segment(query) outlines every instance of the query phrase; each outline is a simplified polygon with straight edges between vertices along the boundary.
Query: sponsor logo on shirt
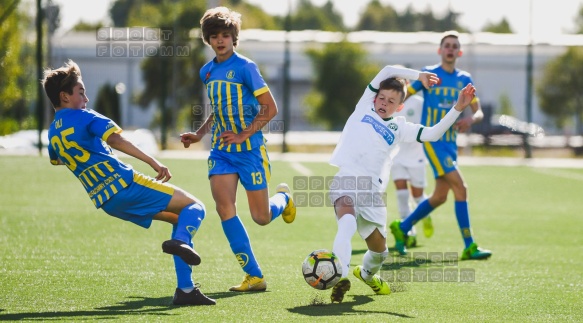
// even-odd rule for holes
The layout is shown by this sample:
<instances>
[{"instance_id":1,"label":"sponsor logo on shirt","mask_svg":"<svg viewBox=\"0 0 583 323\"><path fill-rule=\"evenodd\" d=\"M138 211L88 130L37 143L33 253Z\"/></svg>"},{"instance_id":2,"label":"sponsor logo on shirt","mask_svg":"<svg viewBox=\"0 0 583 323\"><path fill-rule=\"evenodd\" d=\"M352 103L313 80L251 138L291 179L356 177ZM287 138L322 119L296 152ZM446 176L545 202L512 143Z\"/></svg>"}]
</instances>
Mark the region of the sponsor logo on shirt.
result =
<instances>
[{"instance_id":1,"label":"sponsor logo on shirt","mask_svg":"<svg viewBox=\"0 0 583 323\"><path fill-rule=\"evenodd\" d=\"M365 115L361 121L362 122L370 124L374 130L376 132L383 137L384 140L390 145L394 142L395 138L395 136L391 130L387 127L369 115ZM396 128L392 130L396 130Z\"/></svg>"}]
</instances>

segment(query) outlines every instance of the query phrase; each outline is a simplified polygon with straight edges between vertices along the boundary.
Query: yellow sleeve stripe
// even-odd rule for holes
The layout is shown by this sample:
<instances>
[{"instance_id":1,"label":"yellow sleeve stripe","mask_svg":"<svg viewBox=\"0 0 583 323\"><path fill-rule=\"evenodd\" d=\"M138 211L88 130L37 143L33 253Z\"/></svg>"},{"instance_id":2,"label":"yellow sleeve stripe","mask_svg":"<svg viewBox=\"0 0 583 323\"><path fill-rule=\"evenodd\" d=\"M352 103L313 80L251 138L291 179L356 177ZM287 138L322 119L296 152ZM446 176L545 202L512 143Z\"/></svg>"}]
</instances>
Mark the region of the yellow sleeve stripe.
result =
<instances>
[{"instance_id":1,"label":"yellow sleeve stripe","mask_svg":"<svg viewBox=\"0 0 583 323\"><path fill-rule=\"evenodd\" d=\"M418 92L410 86L408 86L407 89L408 96L413 95Z\"/></svg>"},{"instance_id":2,"label":"yellow sleeve stripe","mask_svg":"<svg viewBox=\"0 0 583 323\"><path fill-rule=\"evenodd\" d=\"M257 97L262 94L263 94L269 91L268 85L264 87L259 89L253 92L254 96Z\"/></svg>"},{"instance_id":3,"label":"yellow sleeve stripe","mask_svg":"<svg viewBox=\"0 0 583 323\"><path fill-rule=\"evenodd\" d=\"M107 141L108 137L113 133L121 133L122 131L122 129L116 126L114 126L109 129L103 134L101 139L104 141Z\"/></svg>"}]
</instances>

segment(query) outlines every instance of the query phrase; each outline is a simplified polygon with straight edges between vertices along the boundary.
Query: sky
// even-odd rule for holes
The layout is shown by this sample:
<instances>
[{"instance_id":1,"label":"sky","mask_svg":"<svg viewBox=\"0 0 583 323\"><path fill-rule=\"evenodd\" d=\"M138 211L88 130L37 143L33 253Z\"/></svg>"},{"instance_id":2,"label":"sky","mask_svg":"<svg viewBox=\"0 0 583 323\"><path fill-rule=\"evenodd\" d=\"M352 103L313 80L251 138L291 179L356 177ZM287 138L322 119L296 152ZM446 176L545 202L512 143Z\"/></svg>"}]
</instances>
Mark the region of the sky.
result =
<instances>
[{"instance_id":1,"label":"sky","mask_svg":"<svg viewBox=\"0 0 583 323\"><path fill-rule=\"evenodd\" d=\"M505 17L515 33L527 35L531 32L533 36L548 36L573 32L575 28L575 19L583 0L484 0L480 1L468 0L379 0L384 4L390 4L399 12L403 12L410 4L416 12L424 12L429 6L436 16L446 13L448 6L460 14L459 23L468 28L472 32L479 32L487 22L498 23ZM80 20L91 23L102 21L108 22L108 9L113 0L53 0L53 2L61 5L61 30L68 30ZM334 6L339 13L341 13L347 26L354 26L369 0L333 0ZM267 13L275 15L283 15L287 12L288 6L294 7L299 0L246 0L263 8ZM327 0L310 0L314 4L320 6ZM211 2L221 2L217 0L207 0ZM532 25L529 19L532 15Z\"/></svg>"}]
</instances>

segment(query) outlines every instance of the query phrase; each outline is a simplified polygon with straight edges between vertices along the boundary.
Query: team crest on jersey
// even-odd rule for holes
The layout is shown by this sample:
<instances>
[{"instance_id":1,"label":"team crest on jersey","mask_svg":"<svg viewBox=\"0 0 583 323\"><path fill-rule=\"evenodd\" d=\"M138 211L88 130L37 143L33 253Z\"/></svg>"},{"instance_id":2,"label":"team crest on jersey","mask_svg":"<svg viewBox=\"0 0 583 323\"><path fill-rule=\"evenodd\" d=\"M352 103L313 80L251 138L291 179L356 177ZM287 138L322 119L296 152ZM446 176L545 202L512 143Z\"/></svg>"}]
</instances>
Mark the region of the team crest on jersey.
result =
<instances>
[{"instance_id":1,"label":"team crest on jersey","mask_svg":"<svg viewBox=\"0 0 583 323\"><path fill-rule=\"evenodd\" d=\"M229 70L226 75L226 78L229 79L233 79L235 76L235 71L233 70Z\"/></svg>"},{"instance_id":2,"label":"team crest on jersey","mask_svg":"<svg viewBox=\"0 0 583 323\"><path fill-rule=\"evenodd\" d=\"M388 125L389 129L390 129L394 131L396 131L398 128L397 124L393 123L391 123Z\"/></svg>"},{"instance_id":3,"label":"team crest on jersey","mask_svg":"<svg viewBox=\"0 0 583 323\"><path fill-rule=\"evenodd\" d=\"M243 267L248 263L249 257L246 253L239 253L235 255L241 267Z\"/></svg>"},{"instance_id":4,"label":"team crest on jersey","mask_svg":"<svg viewBox=\"0 0 583 323\"><path fill-rule=\"evenodd\" d=\"M215 161L210 159L208 161L208 169L209 171L213 169L215 165Z\"/></svg>"}]
</instances>

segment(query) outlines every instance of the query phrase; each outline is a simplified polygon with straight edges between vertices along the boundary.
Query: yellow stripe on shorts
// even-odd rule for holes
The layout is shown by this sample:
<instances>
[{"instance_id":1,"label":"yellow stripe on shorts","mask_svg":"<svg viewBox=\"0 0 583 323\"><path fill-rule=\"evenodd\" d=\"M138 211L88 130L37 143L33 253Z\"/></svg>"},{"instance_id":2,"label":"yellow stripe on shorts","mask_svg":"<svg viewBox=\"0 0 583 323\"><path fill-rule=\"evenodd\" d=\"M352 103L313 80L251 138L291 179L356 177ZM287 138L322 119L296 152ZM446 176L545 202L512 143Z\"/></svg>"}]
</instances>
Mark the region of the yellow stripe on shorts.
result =
<instances>
[{"instance_id":1,"label":"yellow stripe on shorts","mask_svg":"<svg viewBox=\"0 0 583 323\"><path fill-rule=\"evenodd\" d=\"M169 195L173 195L175 190L174 187L173 187L168 184L156 181L154 179L138 173L134 173L134 177L133 179L135 183L144 186L158 191Z\"/></svg>"},{"instance_id":2,"label":"yellow stripe on shorts","mask_svg":"<svg viewBox=\"0 0 583 323\"><path fill-rule=\"evenodd\" d=\"M442 166L434 150L430 142L424 142L423 144L426 150L428 156L435 168L437 172L438 177L444 175L444 171Z\"/></svg>"}]
</instances>

